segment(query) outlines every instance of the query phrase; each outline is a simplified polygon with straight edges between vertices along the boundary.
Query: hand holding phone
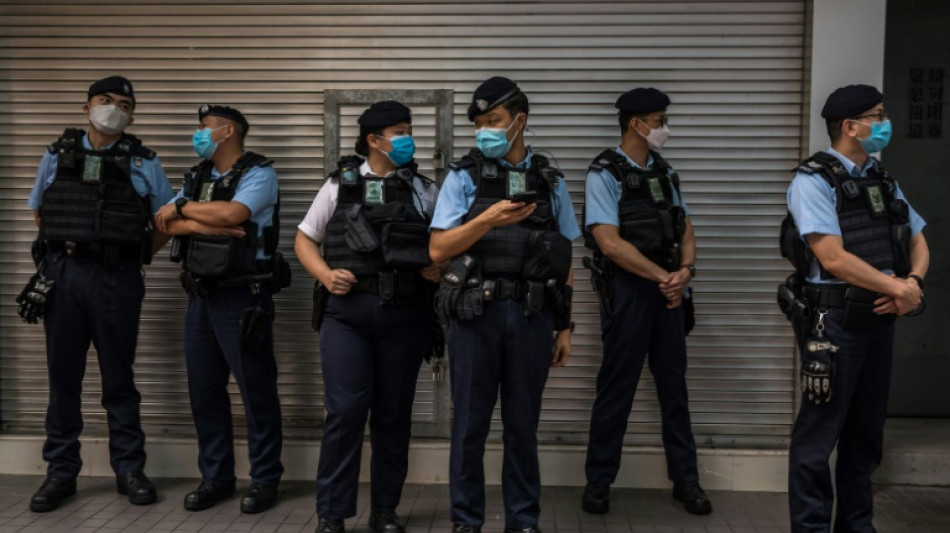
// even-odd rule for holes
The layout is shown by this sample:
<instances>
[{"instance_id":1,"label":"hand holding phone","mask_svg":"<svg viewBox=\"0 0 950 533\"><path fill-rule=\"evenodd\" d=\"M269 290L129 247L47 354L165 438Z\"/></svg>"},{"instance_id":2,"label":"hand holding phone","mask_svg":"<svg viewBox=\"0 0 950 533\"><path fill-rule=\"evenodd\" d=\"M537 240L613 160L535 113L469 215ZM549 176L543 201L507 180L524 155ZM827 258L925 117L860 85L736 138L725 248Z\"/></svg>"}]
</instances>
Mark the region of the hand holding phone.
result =
<instances>
[{"instance_id":1,"label":"hand holding phone","mask_svg":"<svg viewBox=\"0 0 950 533\"><path fill-rule=\"evenodd\" d=\"M511 201L516 203L521 202L528 204L536 202L538 194L537 191L526 191L517 193L512 196Z\"/></svg>"}]
</instances>

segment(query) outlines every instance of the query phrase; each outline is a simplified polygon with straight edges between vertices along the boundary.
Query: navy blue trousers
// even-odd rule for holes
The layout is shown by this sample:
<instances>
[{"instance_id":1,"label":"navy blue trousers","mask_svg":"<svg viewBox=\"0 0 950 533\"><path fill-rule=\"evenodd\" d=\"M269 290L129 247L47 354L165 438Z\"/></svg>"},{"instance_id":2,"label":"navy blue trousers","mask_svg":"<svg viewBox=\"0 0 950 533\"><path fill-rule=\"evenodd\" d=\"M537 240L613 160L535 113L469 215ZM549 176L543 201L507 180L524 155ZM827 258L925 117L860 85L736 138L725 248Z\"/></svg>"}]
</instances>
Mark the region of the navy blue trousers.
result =
<instances>
[{"instance_id":1,"label":"navy blue trousers","mask_svg":"<svg viewBox=\"0 0 950 533\"><path fill-rule=\"evenodd\" d=\"M624 437L635 394L644 364L646 359L654 378L662 415L662 438L666 455L668 475L673 482L696 482L698 478L695 441L692 433L685 376L687 364L683 308L668 309L657 283L616 268L609 283L613 313L611 317L601 316L604 357L596 382L596 397L592 410L585 468L587 481L596 484L613 484L619 471Z\"/></svg>"},{"instance_id":2,"label":"navy blue trousers","mask_svg":"<svg viewBox=\"0 0 950 533\"><path fill-rule=\"evenodd\" d=\"M874 327L861 331L847 331L842 326L844 309L831 307L825 319L824 337L840 348L834 355L835 369L830 402L817 405L807 402L807 394L802 394L801 408L793 428L789 452L789 504L792 533L830 532L835 495L828 458L837 444L838 453L834 476L837 493L837 509L833 527L836 533L872 533L873 503L871 477L881 460L892 359L894 331L893 316L876 317ZM813 326L812 335L817 333Z\"/></svg>"},{"instance_id":3,"label":"navy blue trousers","mask_svg":"<svg viewBox=\"0 0 950 533\"><path fill-rule=\"evenodd\" d=\"M519 529L537 526L540 512L540 476L537 449L537 432L543 391L551 362L553 346L553 319L548 311L526 317L520 302L504 300L484 303L483 314L470 321L451 320L448 332L453 409L449 480L450 484L451 516L453 523L480 526L484 523L485 503L485 481L483 459L486 439L489 433L492 415L500 390L504 453L502 472L502 486L506 516L506 527Z\"/></svg>"},{"instance_id":4,"label":"navy blue trousers","mask_svg":"<svg viewBox=\"0 0 950 533\"><path fill-rule=\"evenodd\" d=\"M48 258L44 273L56 281L44 321L46 337L49 399L45 423L47 437L43 447L43 457L48 463L47 476L72 480L78 475L82 466L79 437L83 428L81 409L81 392L90 341L97 351L102 383L102 404L108 415L110 463L116 475L143 470L145 465L144 436L140 421L140 395L134 385L133 367L144 287L140 266L137 261L126 261L110 271L101 267L98 256L71 258L59 253L53 253Z\"/></svg>"},{"instance_id":5,"label":"navy blue trousers","mask_svg":"<svg viewBox=\"0 0 950 533\"><path fill-rule=\"evenodd\" d=\"M355 515L363 438L368 416L372 451L370 477L371 504L394 509L398 506L407 473L413 399L420 367L431 341L432 310L423 304L401 307L381 306L376 294L356 292L342 296L330 295L319 337L326 417L316 480L317 512L321 518L344 519Z\"/></svg>"},{"instance_id":6,"label":"navy blue trousers","mask_svg":"<svg viewBox=\"0 0 950 533\"><path fill-rule=\"evenodd\" d=\"M230 484L235 482L234 464L233 429L230 398L227 388L230 374L233 374L243 400L247 429L251 483L277 485L284 470L280 460L282 445L282 420L277 388L277 368L274 355L272 323L274 315L272 297L265 288L255 295L246 287L214 288L206 297L189 293L184 332L184 346L192 413L198 438L199 452L198 465L202 478L220 483ZM258 351L243 350L240 345L240 317L243 310L260 305L269 315L263 347Z\"/></svg>"}]
</instances>

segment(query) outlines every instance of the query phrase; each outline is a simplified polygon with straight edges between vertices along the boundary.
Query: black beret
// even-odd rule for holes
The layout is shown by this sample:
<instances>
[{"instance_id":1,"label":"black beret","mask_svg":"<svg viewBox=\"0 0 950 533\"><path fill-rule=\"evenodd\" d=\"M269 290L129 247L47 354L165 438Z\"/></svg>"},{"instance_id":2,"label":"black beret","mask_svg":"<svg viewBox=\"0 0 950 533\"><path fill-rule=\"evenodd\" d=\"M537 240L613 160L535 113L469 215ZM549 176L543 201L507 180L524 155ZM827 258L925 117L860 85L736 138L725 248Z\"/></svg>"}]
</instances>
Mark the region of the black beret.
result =
<instances>
[{"instance_id":1,"label":"black beret","mask_svg":"<svg viewBox=\"0 0 950 533\"><path fill-rule=\"evenodd\" d=\"M362 113L358 120L358 124L362 127L375 129L388 127L405 122L411 124L412 120L410 109L399 102L391 100L387 100L374 103Z\"/></svg>"},{"instance_id":2,"label":"black beret","mask_svg":"<svg viewBox=\"0 0 950 533\"><path fill-rule=\"evenodd\" d=\"M245 134L249 131L249 125L244 115L238 110L228 106L214 105L204 104L199 108L198 113L199 121L208 116L216 116L228 119L238 123L243 127Z\"/></svg>"},{"instance_id":3,"label":"black beret","mask_svg":"<svg viewBox=\"0 0 950 533\"><path fill-rule=\"evenodd\" d=\"M831 121L839 120L856 116L872 108L883 101L883 94L871 85L856 84L838 88L829 95L822 109L821 116L825 119Z\"/></svg>"},{"instance_id":4,"label":"black beret","mask_svg":"<svg viewBox=\"0 0 950 533\"><path fill-rule=\"evenodd\" d=\"M671 102L668 96L664 93L654 88L636 88L621 95L616 101L615 106L621 113L640 114L666 110Z\"/></svg>"},{"instance_id":5,"label":"black beret","mask_svg":"<svg viewBox=\"0 0 950 533\"><path fill-rule=\"evenodd\" d=\"M476 116L487 112L521 92L517 85L511 80L504 77L496 76L484 81L475 91L473 95L472 101L468 109L468 120L473 121Z\"/></svg>"},{"instance_id":6,"label":"black beret","mask_svg":"<svg viewBox=\"0 0 950 533\"><path fill-rule=\"evenodd\" d=\"M109 76L93 83L88 89L87 98L89 98L109 92L122 95L131 98L134 106L135 102L135 97L132 85L127 79L121 76Z\"/></svg>"}]
</instances>

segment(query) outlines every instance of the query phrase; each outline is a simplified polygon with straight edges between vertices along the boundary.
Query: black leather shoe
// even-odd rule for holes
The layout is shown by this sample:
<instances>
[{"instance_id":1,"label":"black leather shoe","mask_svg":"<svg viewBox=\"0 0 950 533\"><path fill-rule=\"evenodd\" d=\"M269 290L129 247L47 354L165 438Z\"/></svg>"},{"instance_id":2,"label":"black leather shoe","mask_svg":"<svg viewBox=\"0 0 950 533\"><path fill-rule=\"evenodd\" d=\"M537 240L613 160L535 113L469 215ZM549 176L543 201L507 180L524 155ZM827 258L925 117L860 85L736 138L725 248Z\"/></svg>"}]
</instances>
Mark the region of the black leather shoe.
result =
<instances>
[{"instance_id":1,"label":"black leather shoe","mask_svg":"<svg viewBox=\"0 0 950 533\"><path fill-rule=\"evenodd\" d=\"M683 503L685 510L690 513L700 515L710 514L712 510L711 503L707 495L698 483L695 482L691 483L674 483L673 498Z\"/></svg>"},{"instance_id":2,"label":"black leather shoe","mask_svg":"<svg viewBox=\"0 0 950 533\"><path fill-rule=\"evenodd\" d=\"M203 510L211 507L234 494L235 488L234 484L226 484L218 483L208 480L203 480L196 490L187 494L184 500L184 506L186 510L193 511Z\"/></svg>"},{"instance_id":3,"label":"black leather shoe","mask_svg":"<svg viewBox=\"0 0 950 533\"><path fill-rule=\"evenodd\" d=\"M253 514L262 512L271 508L276 502L278 493L277 486L257 484L252 484L250 488L244 495L241 501L240 507L241 513Z\"/></svg>"},{"instance_id":4,"label":"black leather shoe","mask_svg":"<svg viewBox=\"0 0 950 533\"><path fill-rule=\"evenodd\" d=\"M154 486L143 472L130 472L122 475L116 476L117 493L127 495L130 502L136 505L144 505L154 503L157 499L157 493Z\"/></svg>"},{"instance_id":5,"label":"black leather shoe","mask_svg":"<svg viewBox=\"0 0 950 533\"><path fill-rule=\"evenodd\" d=\"M610 499L610 486L606 484L597 484L587 483L582 496L582 508L585 512L595 514L604 514L609 511Z\"/></svg>"},{"instance_id":6,"label":"black leather shoe","mask_svg":"<svg viewBox=\"0 0 950 533\"><path fill-rule=\"evenodd\" d=\"M514 528L506 528L504 533L541 533L541 529L537 527L529 527L527 528L520 528L522 529Z\"/></svg>"},{"instance_id":7,"label":"black leather shoe","mask_svg":"<svg viewBox=\"0 0 950 533\"><path fill-rule=\"evenodd\" d=\"M345 533L345 528L344 521L340 519L320 519L315 533Z\"/></svg>"},{"instance_id":8,"label":"black leather shoe","mask_svg":"<svg viewBox=\"0 0 950 533\"><path fill-rule=\"evenodd\" d=\"M453 533L480 533L481 531L480 526L473 526L462 524L453 524Z\"/></svg>"},{"instance_id":9,"label":"black leather shoe","mask_svg":"<svg viewBox=\"0 0 950 533\"><path fill-rule=\"evenodd\" d=\"M377 533L405 533L405 527L393 508L387 508L383 507L371 506L371 511L369 519L369 527Z\"/></svg>"},{"instance_id":10,"label":"black leather shoe","mask_svg":"<svg viewBox=\"0 0 950 533\"><path fill-rule=\"evenodd\" d=\"M36 492L31 496L30 509L34 512L49 512L59 507L63 500L76 494L76 483L75 479L66 479L47 477Z\"/></svg>"}]
</instances>

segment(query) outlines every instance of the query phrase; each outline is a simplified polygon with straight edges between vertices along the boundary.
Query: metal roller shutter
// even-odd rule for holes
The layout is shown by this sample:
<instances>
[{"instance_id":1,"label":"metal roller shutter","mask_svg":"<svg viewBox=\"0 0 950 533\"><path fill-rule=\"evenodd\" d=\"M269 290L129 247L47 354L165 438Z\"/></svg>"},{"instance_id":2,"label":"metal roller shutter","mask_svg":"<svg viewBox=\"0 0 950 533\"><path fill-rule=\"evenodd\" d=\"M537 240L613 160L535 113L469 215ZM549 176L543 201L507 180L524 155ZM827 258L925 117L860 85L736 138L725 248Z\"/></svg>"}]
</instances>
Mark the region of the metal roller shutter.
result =
<instances>
[{"instance_id":1,"label":"metal roller shutter","mask_svg":"<svg viewBox=\"0 0 950 533\"><path fill-rule=\"evenodd\" d=\"M132 131L158 152L177 190L182 172L196 160L188 144L200 103L228 103L245 111L252 125L247 145L275 159L282 189L282 250L291 257L295 228L323 181L323 91L327 89L454 89L456 157L474 144L465 111L472 89L483 79L496 73L514 78L530 97L534 147L551 151L566 174L579 213L586 165L602 148L616 144L617 132L613 103L618 94L636 85L654 86L670 93L673 136L665 153L680 173L698 237L697 327L689 339L689 383L694 427L700 446L782 446L786 441L793 415L792 338L774 303L774 287L788 269L776 254L775 237L784 208L784 191L801 146L805 1L481 2L257 4L236 0L125 3L103 0L94 4L5 2L0 8L0 224L0 363L0 419L6 432L41 434L47 392L42 329L18 322L12 300L33 269L27 250L36 230L25 204L41 152L65 126L83 126L80 106L89 82L119 72L134 82L140 104ZM183 298L176 279L177 269L161 257L149 268L136 369L148 434L192 435L181 349ZM321 386L315 334L308 328L311 280L294 261L295 284L277 297L277 346L287 437L313 437L322 423ZM597 307L579 258L583 251L577 244L575 309L578 325L570 366L550 373L540 431L542 442L584 443L600 353ZM628 444L659 444L659 417L651 380L646 372L630 420ZM105 431L96 364L88 365L84 401L89 433ZM428 424L437 397L426 367L420 379L416 422Z\"/></svg>"}]
</instances>

